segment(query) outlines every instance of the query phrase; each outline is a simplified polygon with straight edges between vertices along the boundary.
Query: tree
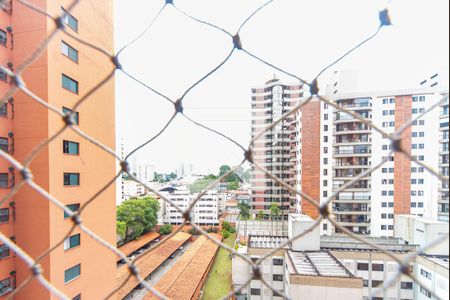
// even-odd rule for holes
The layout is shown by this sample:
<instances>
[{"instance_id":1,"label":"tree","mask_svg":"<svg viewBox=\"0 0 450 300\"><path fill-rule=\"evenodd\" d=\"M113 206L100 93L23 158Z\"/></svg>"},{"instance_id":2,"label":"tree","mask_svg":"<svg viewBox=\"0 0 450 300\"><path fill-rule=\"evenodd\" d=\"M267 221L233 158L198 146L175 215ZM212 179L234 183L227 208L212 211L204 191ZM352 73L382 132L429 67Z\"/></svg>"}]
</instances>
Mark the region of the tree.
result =
<instances>
[{"instance_id":1,"label":"tree","mask_svg":"<svg viewBox=\"0 0 450 300\"><path fill-rule=\"evenodd\" d=\"M264 219L264 213L261 209L256 216L256 220L261 221Z\"/></svg>"},{"instance_id":2,"label":"tree","mask_svg":"<svg viewBox=\"0 0 450 300\"><path fill-rule=\"evenodd\" d=\"M239 188L239 182L237 181L232 181L234 182L230 182L228 185L228 189L231 190L238 190Z\"/></svg>"},{"instance_id":3,"label":"tree","mask_svg":"<svg viewBox=\"0 0 450 300\"><path fill-rule=\"evenodd\" d=\"M172 225L170 224L166 224L162 226L161 227L159 231L160 234L167 235L171 233L172 231Z\"/></svg>"},{"instance_id":4,"label":"tree","mask_svg":"<svg viewBox=\"0 0 450 300\"><path fill-rule=\"evenodd\" d=\"M230 174L224 178L224 181L227 182L231 183L232 182L240 182L241 180L238 175L234 172L230 172L232 173ZM227 165L222 165L219 170L219 177L221 177L231 170L231 167Z\"/></svg>"},{"instance_id":5,"label":"tree","mask_svg":"<svg viewBox=\"0 0 450 300\"><path fill-rule=\"evenodd\" d=\"M231 170L231 167L227 165L222 165L219 170L219 177L221 177L229 171Z\"/></svg>"},{"instance_id":6,"label":"tree","mask_svg":"<svg viewBox=\"0 0 450 300\"><path fill-rule=\"evenodd\" d=\"M248 203L241 201L238 205L239 211L240 209L239 216L240 220L249 220L250 218L250 206Z\"/></svg>"},{"instance_id":7,"label":"tree","mask_svg":"<svg viewBox=\"0 0 450 300\"><path fill-rule=\"evenodd\" d=\"M117 221L125 223L126 228L125 241L133 240L145 233L150 231L157 224L159 205L158 201L151 197L146 196L141 198L132 198L124 202L117 207Z\"/></svg>"},{"instance_id":8,"label":"tree","mask_svg":"<svg viewBox=\"0 0 450 300\"><path fill-rule=\"evenodd\" d=\"M210 184L214 182L214 180L213 179L203 178L201 179L197 179L194 183L189 186L189 191L190 189L191 193L197 193L202 191L206 189Z\"/></svg>"},{"instance_id":9,"label":"tree","mask_svg":"<svg viewBox=\"0 0 450 300\"><path fill-rule=\"evenodd\" d=\"M231 233L226 230L224 228L221 233L222 233L223 238L225 239L229 238L230 234Z\"/></svg>"},{"instance_id":10,"label":"tree","mask_svg":"<svg viewBox=\"0 0 450 300\"><path fill-rule=\"evenodd\" d=\"M124 241L126 237L126 233L127 229L126 223L122 221L117 221L116 226L116 230L118 237L119 235L120 241Z\"/></svg>"},{"instance_id":11,"label":"tree","mask_svg":"<svg viewBox=\"0 0 450 300\"><path fill-rule=\"evenodd\" d=\"M273 220L281 214L281 210L278 204L276 203L271 203L270 208L270 216L272 220Z\"/></svg>"}]
</instances>

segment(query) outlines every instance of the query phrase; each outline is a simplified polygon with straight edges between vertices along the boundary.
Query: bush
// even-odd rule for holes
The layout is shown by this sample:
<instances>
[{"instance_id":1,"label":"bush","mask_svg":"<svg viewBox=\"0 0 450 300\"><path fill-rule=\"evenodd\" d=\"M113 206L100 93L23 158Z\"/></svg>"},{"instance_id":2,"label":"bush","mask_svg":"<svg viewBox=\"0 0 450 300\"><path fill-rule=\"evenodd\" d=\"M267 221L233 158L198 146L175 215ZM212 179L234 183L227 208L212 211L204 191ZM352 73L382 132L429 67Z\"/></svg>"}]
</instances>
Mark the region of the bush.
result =
<instances>
[{"instance_id":1,"label":"bush","mask_svg":"<svg viewBox=\"0 0 450 300\"><path fill-rule=\"evenodd\" d=\"M216 233L218 232L218 228L216 227L214 227L210 226L206 231L209 233Z\"/></svg>"},{"instance_id":2,"label":"bush","mask_svg":"<svg viewBox=\"0 0 450 300\"><path fill-rule=\"evenodd\" d=\"M172 231L172 225L170 224L166 224L162 226L161 227L159 231L160 234L167 235L171 233Z\"/></svg>"},{"instance_id":3,"label":"bush","mask_svg":"<svg viewBox=\"0 0 450 300\"><path fill-rule=\"evenodd\" d=\"M194 228L189 229L188 232L189 234L198 236L199 235L201 234L197 229L193 227Z\"/></svg>"},{"instance_id":4,"label":"bush","mask_svg":"<svg viewBox=\"0 0 450 300\"><path fill-rule=\"evenodd\" d=\"M237 230L233 227L232 227L228 230L230 234L231 233L235 233L236 231Z\"/></svg>"},{"instance_id":5,"label":"bush","mask_svg":"<svg viewBox=\"0 0 450 300\"><path fill-rule=\"evenodd\" d=\"M222 233L223 238L225 239L229 238L230 234L227 230L223 229L221 233Z\"/></svg>"},{"instance_id":6,"label":"bush","mask_svg":"<svg viewBox=\"0 0 450 300\"><path fill-rule=\"evenodd\" d=\"M232 227L230 223L226 221L224 221L222 225L222 228L227 231L231 231L230 230Z\"/></svg>"}]
</instances>

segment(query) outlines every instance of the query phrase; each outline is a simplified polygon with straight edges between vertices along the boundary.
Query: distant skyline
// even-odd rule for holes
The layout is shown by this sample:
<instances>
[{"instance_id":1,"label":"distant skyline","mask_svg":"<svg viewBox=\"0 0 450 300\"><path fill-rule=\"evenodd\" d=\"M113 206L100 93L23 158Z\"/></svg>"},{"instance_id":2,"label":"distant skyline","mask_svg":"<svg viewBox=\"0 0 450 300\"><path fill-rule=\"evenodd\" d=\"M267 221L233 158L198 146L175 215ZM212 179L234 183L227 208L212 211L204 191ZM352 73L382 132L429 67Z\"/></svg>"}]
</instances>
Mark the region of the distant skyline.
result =
<instances>
[{"instance_id":1,"label":"distant skyline","mask_svg":"<svg viewBox=\"0 0 450 300\"><path fill-rule=\"evenodd\" d=\"M359 90L381 90L419 87L420 81L439 71L448 73L449 63L448 1L408 1L404 0L384 1L274 1L254 17L241 32L242 43L250 52L307 80L311 80L324 67L361 41L375 32L379 24L378 12L388 5L393 26L382 28L380 34L340 62L318 79L323 89L332 71L343 69L357 70ZM166 7L152 28L138 41L123 52L120 58L122 64L127 71L155 89L174 99L179 98L185 90L222 61L232 48L230 38L221 32L191 21L172 7ZM290 84L296 81L236 50L232 57L224 66L189 93L184 100L185 113L191 118L228 135L246 147L250 139L250 88L262 85L274 75ZM137 161L144 164L153 164L158 172L172 172L182 163L192 163L198 173L216 172L221 164L235 165L242 160L242 151L234 145L217 135L195 126L179 115L165 132L157 139L137 152ZM173 105L119 73L116 77L117 116L117 150L123 137L126 153L154 135L162 128L173 113ZM177 6L195 16L234 32L239 24L264 1L251 0L195 1L177 0ZM164 1L139 1L132 2L116 1L116 50L142 32L162 6Z\"/></svg>"}]
</instances>

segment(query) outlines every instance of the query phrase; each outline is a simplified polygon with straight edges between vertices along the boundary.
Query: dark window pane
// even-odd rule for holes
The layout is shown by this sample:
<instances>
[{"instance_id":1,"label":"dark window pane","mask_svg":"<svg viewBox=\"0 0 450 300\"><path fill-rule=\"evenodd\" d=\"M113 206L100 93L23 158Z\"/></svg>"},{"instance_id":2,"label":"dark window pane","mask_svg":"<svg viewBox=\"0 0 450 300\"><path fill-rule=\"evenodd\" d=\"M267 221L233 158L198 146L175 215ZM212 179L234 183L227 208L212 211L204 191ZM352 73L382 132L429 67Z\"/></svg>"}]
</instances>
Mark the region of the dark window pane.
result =
<instances>
[{"instance_id":1,"label":"dark window pane","mask_svg":"<svg viewBox=\"0 0 450 300\"><path fill-rule=\"evenodd\" d=\"M73 116L74 118L75 123L78 125L79 125L79 113L77 112L75 112ZM62 112L63 110L63 113L67 115L68 114L72 113L73 111L71 109L64 107L63 106Z\"/></svg>"},{"instance_id":2,"label":"dark window pane","mask_svg":"<svg viewBox=\"0 0 450 300\"><path fill-rule=\"evenodd\" d=\"M67 154L78 155L79 153L79 143L70 141L65 141L64 139L63 144L63 153Z\"/></svg>"},{"instance_id":3,"label":"dark window pane","mask_svg":"<svg viewBox=\"0 0 450 300\"><path fill-rule=\"evenodd\" d=\"M78 186L80 183L80 174L78 173L64 173L64 185L67 186Z\"/></svg>"},{"instance_id":4,"label":"dark window pane","mask_svg":"<svg viewBox=\"0 0 450 300\"><path fill-rule=\"evenodd\" d=\"M7 188L9 187L8 180L8 173L0 173L0 188Z\"/></svg>"},{"instance_id":5,"label":"dark window pane","mask_svg":"<svg viewBox=\"0 0 450 300\"><path fill-rule=\"evenodd\" d=\"M66 75L62 74L62 87L74 93L78 94L78 82L71 78Z\"/></svg>"},{"instance_id":6,"label":"dark window pane","mask_svg":"<svg viewBox=\"0 0 450 300\"><path fill-rule=\"evenodd\" d=\"M62 9L62 10L64 14L63 20L65 24L76 32L78 32L78 20L69 13L63 8Z\"/></svg>"},{"instance_id":7,"label":"dark window pane","mask_svg":"<svg viewBox=\"0 0 450 300\"><path fill-rule=\"evenodd\" d=\"M7 112L7 103L0 103L0 116L6 117L8 113Z\"/></svg>"},{"instance_id":8,"label":"dark window pane","mask_svg":"<svg viewBox=\"0 0 450 300\"><path fill-rule=\"evenodd\" d=\"M81 271L81 267L79 263L78 265L77 265L66 270L65 269L64 278L64 282L66 283L80 276Z\"/></svg>"},{"instance_id":9,"label":"dark window pane","mask_svg":"<svg viewBox=\"0 0 450 300\"><path fill-rule=\"evenodd\" d=\"M9 221L9 208L2 208L4 209L0 209L0 223L8 223Z\"/></svg>"},{"instance_id":10,"label":"dark window pane","mask_svg":"<svg viewBox=\"0 0 450 300\"><path fill-rule=\"evenodd\" d=\"M8 145L9 143L8 138L0 137L0 151L8 152L8 147L9 149Z\"/></svg>"},{"instance_id":11,"label":"dark window pane","mask_svg":"<svg viewBox=\"0 0 450 300\"><path fill-rule=\"evenodd\" d=\"M6 245L1 245L0 248L0 259L2 259L6 258L10 256L10 250L8 246Z\"/></svg>"},{"instance_id":12,"label":"dark window pane","mask_svg":"<svg viewBox=\"0 0 450 300\"><path fill-rule=\"evenodd\" d=\"M65 206L70 210L75 213L76 212L79 210L80 206L80 204L72 204ZM69 216L65 211L64 214L64 219L69 218Z\"/></svg>"}]
</instances>

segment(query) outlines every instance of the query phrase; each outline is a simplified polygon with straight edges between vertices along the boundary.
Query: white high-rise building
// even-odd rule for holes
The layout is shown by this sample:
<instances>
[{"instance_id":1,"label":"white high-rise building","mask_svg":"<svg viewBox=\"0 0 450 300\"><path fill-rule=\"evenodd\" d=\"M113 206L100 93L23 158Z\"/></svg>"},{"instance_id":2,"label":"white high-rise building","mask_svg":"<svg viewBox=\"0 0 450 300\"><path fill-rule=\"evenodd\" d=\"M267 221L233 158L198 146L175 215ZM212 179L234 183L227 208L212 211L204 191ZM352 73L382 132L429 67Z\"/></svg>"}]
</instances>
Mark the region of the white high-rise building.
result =
<instances>
[{"instance_id":1,"label":"white high-rise building","mask_svg":"<svg viewBox=\"0 0 450 300\"><path fill-rule=\"evenodd\" d=\"M146 183L153 181L155 176L155 167L156 166L147 164L145 165L138 165L136 171L137 172L136 174L138 179Z\"/></svg>"}]
</instances>

